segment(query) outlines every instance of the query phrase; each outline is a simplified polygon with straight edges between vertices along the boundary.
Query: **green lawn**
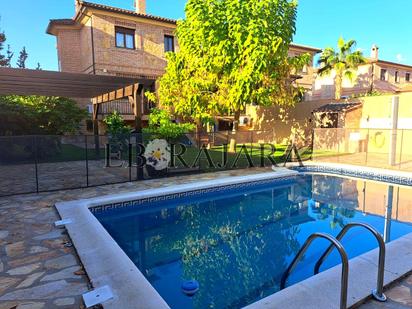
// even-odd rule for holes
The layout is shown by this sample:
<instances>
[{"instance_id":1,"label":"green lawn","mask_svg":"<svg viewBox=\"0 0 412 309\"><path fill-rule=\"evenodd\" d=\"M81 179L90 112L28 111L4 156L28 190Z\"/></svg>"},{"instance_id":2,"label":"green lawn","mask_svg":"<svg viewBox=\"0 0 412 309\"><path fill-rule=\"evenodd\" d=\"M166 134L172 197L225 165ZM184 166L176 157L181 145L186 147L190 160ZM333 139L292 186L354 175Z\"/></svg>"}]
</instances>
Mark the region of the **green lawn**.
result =
<instances>
[{"instance_id":1,"label":"green lawn","mask_svg":"<svg viewBox=\"0 0 412 309\"><path fill-rule=\"evenodd\" d=\"M40 160L40 163L55 162L80 161L85 160L86 156L86 149L72 144L62 144L60 150L57 154L51 155ZM191 167L195 166L204 169L209 169L210 167L205 153L202 153L199 159L195 162L199 154L199 148L191 146L191 147L188 146L183 156L184 161ZM238 158L236 167L248 167L249 163L244 149L242 149L243 143L237 146L237 153L227 153L227 161L226 168L232 168L237 156ZM261 162L261 148L260 144L244 144L252 161L255 166L260 166ZM216 165L223 162L223 158L224 150L223 146L217 146L207 150L215 166ZM276 151L273 156L278 164L284 163L286 145L276 145ZM97 157L95 149L87 149L87 156L89 160L95 160ZM270 146L265 146L263 153L267 157L272 151ZM105 148L100 148L100 152L99 159L105 159ZM122 157L124 160L128 160L128 155L127 151L122 153ZM176 165L179 167L184 167L180 160L176 159ZM135 160L136 150L134 146L132 156L134 162ZM301 153L302 159L307 158L310 154ZM269 160L265 159L266 165L270 164ZM180 152L179 148L175 151Z\"/></svg>"}]
</instances>

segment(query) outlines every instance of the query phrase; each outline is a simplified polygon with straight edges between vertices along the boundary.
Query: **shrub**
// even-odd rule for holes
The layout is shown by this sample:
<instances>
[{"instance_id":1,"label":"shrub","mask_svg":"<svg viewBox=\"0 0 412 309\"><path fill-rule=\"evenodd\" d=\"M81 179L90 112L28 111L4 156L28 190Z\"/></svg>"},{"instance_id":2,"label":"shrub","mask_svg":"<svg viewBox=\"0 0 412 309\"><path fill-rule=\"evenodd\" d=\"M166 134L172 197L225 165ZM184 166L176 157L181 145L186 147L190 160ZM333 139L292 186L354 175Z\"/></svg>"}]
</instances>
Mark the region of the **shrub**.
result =
<instances>
[{"instance_id":1,"label":"shrub","mask_svg":"<svg viewBox=\"0 0 412 309\"><path fill-rule=\"evenodd\" d=\"M130 136L131 128L125 124L124 120L120 114L116 110L110 114L104 119L104 123L105 123L107 127L107 131L109 135L109 142L111 146L111 151L114 152L127 149L128 140Z\"/></svg>"},{"instance_id":2,"label":"shrub","mask_svg":"<svg viewBox=\"0 0 412 309\"><path fill-rule=\"evenodd\" d=\"M143 129L143 132L151 135L153 138L157 138L169 140L177 140L181 138L185 133L189 133L195 129L195 125L188 123L177 123L173 122L170 115L168 111L164 110L157 109L153 109L149 117L149 124L148 128Z\"/></svg>"}]
</instances>

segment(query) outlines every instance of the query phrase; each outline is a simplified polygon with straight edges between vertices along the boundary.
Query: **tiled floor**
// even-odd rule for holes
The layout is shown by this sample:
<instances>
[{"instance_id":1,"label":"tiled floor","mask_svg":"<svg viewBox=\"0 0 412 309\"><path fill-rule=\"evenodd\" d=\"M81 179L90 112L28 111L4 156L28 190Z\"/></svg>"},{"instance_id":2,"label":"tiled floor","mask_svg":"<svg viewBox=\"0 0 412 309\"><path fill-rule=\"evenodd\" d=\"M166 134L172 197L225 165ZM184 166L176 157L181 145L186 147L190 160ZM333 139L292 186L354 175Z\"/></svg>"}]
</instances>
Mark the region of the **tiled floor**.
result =
<instances>
[{"instance_id":1,"label":"tiled floor","mask_svg":"<svg viewBox=\"0 0 412 309\"><path fill-rule=\"evenodd\" d=\"M90 289L90 285L74 250L71 246L70 240L63 230L55 228L53 224L59 217L53 205L57 202L83 198L87 198L109 194L156 188L177 184L233 176L255 173L263 170L249 169L181 177L105 186L85 189L47 193L14 196L0 199L0 309L82 308L81 295ZM360 308L412 308L412 298L411 294L412 276L393 286L386 294L390 299L386 304L381 304L371 301Z\"/></svg>"},{"instance_id":2,"label":"tiled floor","mask_svg":"<svg viewBox=\"0 0 412 309\"><path fill-rule=\"evenodd\" d=\"M370 300L358 308L363 309L371 309L375 308L380 309L401 309L412 308L412 274L411 274L399 282L393 284L385 291L385 295L389 298L386 302L382 303L374 300Z\"/></svg>"},{"instance_id":3,"label":"tiled floor","mask_svg":"<svg viewBox=\"0 0 412 309\"><path fill-rule=\"evenodd\" d=\"M348 164L373 167L404 171L408 172L412 172L412 154L403 154L402 157L399 154L396 156L395 165L390 165L389 160L389 154L385 153L370 153L360 152L362 153L343 154L339 156L333 156L327 157L325 156L315 157L315 161L319 161L326 162Z\"/></svg>"}]
</instances>

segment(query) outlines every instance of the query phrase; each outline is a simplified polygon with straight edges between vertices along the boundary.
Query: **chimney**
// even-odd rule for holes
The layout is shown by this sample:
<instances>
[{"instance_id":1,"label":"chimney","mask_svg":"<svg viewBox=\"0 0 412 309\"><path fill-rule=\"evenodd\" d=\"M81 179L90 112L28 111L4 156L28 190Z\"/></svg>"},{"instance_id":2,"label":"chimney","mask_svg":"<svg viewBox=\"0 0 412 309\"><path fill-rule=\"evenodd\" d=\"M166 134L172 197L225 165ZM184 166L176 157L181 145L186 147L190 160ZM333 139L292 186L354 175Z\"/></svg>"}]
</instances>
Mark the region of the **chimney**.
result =
<instances>
[{"instance_id":1,"label":"chimney","mask_svg":"<svg viewBox=\"0 0 412 309\"><path fill-rule=\"evenodd\" d=\"M136 13L142 14L146 14L146 0L134 0L134 4Z\"/></svg>"},{"instance_id":2,"label":"chimney","mask_svg":"<svg viewBox=\"0 0 412 309\"><path fill-rule=\"evenodd\" d=\"M80 0L74 0L75 4L75 13L77 14L80 8Z\"/></svg>"},{"instance_id":3,"label":"chimney","mask_svg":"<svg viewBox=\"0 0 412 309\"><path fill-rule=\"evenodd\" d=\"M371 58L375 60L378 60L379 56L379 48L375 43L373 46L372 44L371 53Z\"/></svg>"}]
</instances>

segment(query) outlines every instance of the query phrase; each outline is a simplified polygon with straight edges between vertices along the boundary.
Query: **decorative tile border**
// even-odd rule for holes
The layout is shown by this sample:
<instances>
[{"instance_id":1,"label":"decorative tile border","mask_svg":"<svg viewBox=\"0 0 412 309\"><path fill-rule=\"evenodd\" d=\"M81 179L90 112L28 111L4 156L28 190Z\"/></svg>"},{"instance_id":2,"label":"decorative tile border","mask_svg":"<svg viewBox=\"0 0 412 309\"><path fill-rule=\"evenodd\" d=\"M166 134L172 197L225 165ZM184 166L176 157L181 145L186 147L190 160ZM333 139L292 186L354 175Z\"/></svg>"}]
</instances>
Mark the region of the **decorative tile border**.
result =
<instances>
[{"instance_id":1,"label":"decorative tile border","mask_svg":"<svg viewBox=\"0 0 412 309\"><path fill-rule=\"evenodd\" d=\"M345 166L337 167L339 166L317 165L310 165L302 167L290 167L294 170L304 173L318 173L333 174L343 176L348 176L372 180L400 185L412 186L412 176L402 175L397 175L397 171L393 171L374 169L359 167L354 168L354 167Z\"/></svg>"},{"instance_id":2,"label":"decorative tile border","mask_svg":"<svg viewBox=\"0 0 412 309\"><path fill-rule=\"evenodd\" d=\"M263 185L274 185L285 184L293 180L297 176L293 175L291 176L287 176L276 178L259 180L251 182L239 183L203 189L191 190L183 192L161 195L129 201L112 203L90 207L90 211L94 214L99 214L110 211L119 209L149 206L154 203L168 201L172 201L185 198L203 196L209 194L221 194L244 189L248 189Z\"/></svg>"}]
</instances>

